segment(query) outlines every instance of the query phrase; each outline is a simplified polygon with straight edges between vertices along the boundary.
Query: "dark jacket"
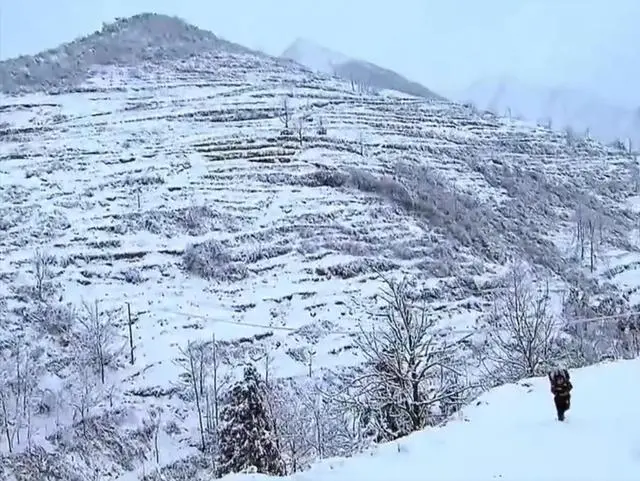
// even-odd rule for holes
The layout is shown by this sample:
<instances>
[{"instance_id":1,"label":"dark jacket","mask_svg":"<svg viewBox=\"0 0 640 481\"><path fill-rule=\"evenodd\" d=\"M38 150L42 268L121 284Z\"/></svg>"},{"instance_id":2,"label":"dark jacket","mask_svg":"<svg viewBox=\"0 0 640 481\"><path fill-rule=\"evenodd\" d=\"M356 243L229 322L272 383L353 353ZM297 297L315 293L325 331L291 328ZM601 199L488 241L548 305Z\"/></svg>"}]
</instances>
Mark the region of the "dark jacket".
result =
<instances>
[{"instance_id":1,"label":"dark jacket","mask_svg":"<svg viewBox=\"0 0 640 481\"><path fill-rule=\"evenodd\" d=\"M549 374L549 378L551 383L551 391L554 396L564 397L568 397L573 387L567 370L560 370Z\"/></svg>"}]
</instances>

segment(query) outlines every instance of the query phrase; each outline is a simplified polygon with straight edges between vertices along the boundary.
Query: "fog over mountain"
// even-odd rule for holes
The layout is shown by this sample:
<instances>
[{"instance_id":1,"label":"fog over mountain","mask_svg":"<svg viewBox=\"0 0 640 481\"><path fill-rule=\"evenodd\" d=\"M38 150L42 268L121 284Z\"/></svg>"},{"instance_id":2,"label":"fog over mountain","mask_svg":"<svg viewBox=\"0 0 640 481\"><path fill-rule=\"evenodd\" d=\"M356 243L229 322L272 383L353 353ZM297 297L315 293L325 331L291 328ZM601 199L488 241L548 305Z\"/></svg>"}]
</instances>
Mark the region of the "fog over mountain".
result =
<instances>
[{"instance_id":1,"label":"fog over mountain","mask_svg":"<svg viewBox=\"0 0 640 481\"><path fill-rule=\"evenodd\" d=\"M394 90L426 98L439 98L440 96L418 83L409 80L397 73L367 61L351 58L346 55L318 45L308 39L298 38L283 52L282 57L291 59L313 70L339 76L343 78L364 86L373 88Z\"/></svg>"}]
</instances>

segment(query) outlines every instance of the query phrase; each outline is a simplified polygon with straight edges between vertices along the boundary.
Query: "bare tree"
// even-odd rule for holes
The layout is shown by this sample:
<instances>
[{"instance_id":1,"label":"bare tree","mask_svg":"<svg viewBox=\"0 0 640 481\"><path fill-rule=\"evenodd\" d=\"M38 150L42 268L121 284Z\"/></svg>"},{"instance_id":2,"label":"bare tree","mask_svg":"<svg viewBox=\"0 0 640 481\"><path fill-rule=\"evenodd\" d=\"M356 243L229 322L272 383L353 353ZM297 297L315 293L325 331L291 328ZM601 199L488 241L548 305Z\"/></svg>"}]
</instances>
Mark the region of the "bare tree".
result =
<instances>
[{"instance_id":1,"label":"bare tree","mask_svg":"<svg viewBox=\"0 0 640 481\"><path fill-rule=\"evenodd\" d=\"M589 261L590 271L594 273L597 258L603 238L603 218L598 212L591 212L587 220L587 231L589 247Z\"/></svg>"},{"instance_id":2,"label":"bare tree","mask_svg":"<svg viewBox=\"0 0 640 481\"><path fill-rule=\"evenodd\" d=\"M203 452L214 454L217 444L220 419L220 394L232 379L229 372L223 371L223 357L219 349L219 345L214 334L210 342L202 341L189 341L186 347L180 349L180 357L174 362L183 369L183 375L190 389L195 402L200 440L200 447Z\"/></svg>"},{"instance_id":3,"label":"bare tree","mask_svg":"<svg viewBox=\"0 0 640 481\"><path fill-rule=\"evenodd\" d=\"M436 319L430 316L426 308L416 308L411 302L406 279L399 283L383 278L384 287L380 295L385 304L383 316L384 322L382 327L371 330L362 329L356 343L366 360L366 371L353 380L351 403L355 405L361 417L372 426L377 440L392 440L433 424L443 402L468 390L470 386L454 385L455 374L460 374L456 367L459 361L457 351L464 339L450 340L447 336L439 335L436 330Z\"/></svg>"},{"instance_id":4,"label":"bare tree","mask_svg":"<svg viewBox=\"0 0 640 481\"><path fill-rule=\"evenodd\" d=\"M640 169L638 164L638 160L635 156L631 162L630 160L629 167L629 171L634 191L637 195L640 191Z\"/></svg>"},{"instance_id":5,"label":"bare tree","mask_svg":"<svg viewBox=\"0 0 640 481\"><path fill-rule=\"evenodd\" d=\"M496 299L492 316L492 322L486 338L486 349L483 353L482 362L488 373L495 383L511 382L524 378L543 374L557 355L557 335L554 321L549 304L548 283L540 293L529 279L524 265L515 265L507 275L507 290Z\"/></svg>"},{"instance_id":6,"label":"bare tree","mask_svg":"<svg viewBox=\"0 0 640 481\"><path fill-rule=\"evenodd\" d=\"M100 380L103 385L105 384L106 371L106 367L112 362L115 355L114 345L116 334L114 329L108 317L102 315L99 309L98 301L96 300L93 305L83 301L84 315L79 316L79 322L82 327L81 338L81 342L88 350L88 358L89 362L99 374Z\"/></svg>"},{"instance_id":7,"label":"bare tree","mask_svg":"<svg viewBox=\"0 0 640 481\"><path fill-rule=\"evenodd\" d=\"M303 144L304 138L305 124L305 120L304 116L301 116L297 119L296 124L296 131L300 145L301 147Z\"/></svg>"},{"instance_id":8,"label":"bare tree","mask_svg":"<svg viewBox=\"0 0 640 481\"><path fill-rule=\"evenodd\" d=\"M585 206L584 202L580 202L576 208L575 217L575 232L574 236L575 240L576 253L582 263L584 261L587 253L589 254L589 266L592 273L595 269L596 263L601 244L604 236L604 224L602 215L598 212Z\"/></svg>"},{"instance_id":9,"label":"bare tree","mask_svg":"<svg viewBox=\"0 0 640 481\"><path fill-rule=\"evenodd\" d=\"M365 154L365 141L363 132L361 130L358 133L359 156L364 156Z\"/></svg>"},{"instance_id":10,"label":"bare tree","mask_svg":"<svg viewBox=\"0 0 640 481\"><path fill-rule=\"evenodd\" d=\"M14 336L11 340L9 349L2 353L4 358L0 365L0 425L3 430L9 452L13 452L15 446L22 444L22 431L26 429L28 446L30 447L32 430L31 420L34 407L34 395L37 384L37 360L43 352L39 349L30 347L23 337Z\"/></svg>"},{"instance_id":11,"label":"bare tree","mask_svg":"<svg viewBox=\"0 0 640 481\"><path fill-rule=\"evenodd\" d=\"M282 100L281 110L279 114L279 118L283 123L286 131L288 131L290 127L291 116L291 112L288 101L288 96L285 95Z\"/></svg>"},{"instance_id":12,"label":"bare tree","mask_svg":"<svg viewBox=\"0 0 640 481\"><path fill-rule=\"evenodd\" d=\"M572 126L570 125L566 125L564 129L565 135L565 137L567 145L572 146L575 142L577 137L575 132Z\"/></svg>"},{"instance_id":13,"label":"bare tree","mask_svg":"<svg viewBox=\"0 0 640 481\"><path fill-rule=\"evenodd\" d=\"M586 234L587 226L586 228L588 214L587 216L586 207L581 203L576 207L575 218L576 223L575 228L576 249L579 255L580 261L584 261L586 245L586 241L587 237Z\"/></svg>"},{"instance_id":14,"label":"bare tree","mask_svg":"<svg viewBox=\"0 0 640 481\"><path fill-rule=\"evenodd\" d=\"M318 135L325 135L327 134L327 130L323 122L322 117L320 117L319 120L317 132Z\"/></svg>"},{"instance_id":15,"label":"bare tree","mask_svg":"<svg viewBox=\"0 0 640 481\"><path fill-rule=\"evenodd\" d=\"M201 436L201 449L204 453L207 447L206 436L203 411L204 407L205 382L206 364L205 344L200 342L189 341L186 348L180 348L180 353L182 357L176 361L184 369L186 374L195 399L198 419L200 438Z\"/></svg>"},{"instance_id":16,"label":"bare tree","mask_svg":"<svg viewBox=\"0 0 640 481\"><path fill-rule=\"evenodd\" d=\"M41 301L44 301L50 289L50 282L53 276L53 268L56 263L56 258L39 249L35 253L31 261L35 280L35 291L37 299Z\"/></svg>"},{"instance_id":17,"label":"bare tree","mask_svg":"<svg viewBox=\"0 0 640 481\"><path fill-rule=\"evenodd\" d=\"M505 117L510 120L512 120L512 112L510 107L507 107L505 113Z\"/></svg>"},{"instance_id":18,"label":"bare tree","mask_svg":"<svg viewBox=\"0 0 640 481\"><path fill-rule=\"evenodd\" d=\"M279 446L287 465L287 472L290 474L308 467L312 461L322 458L337 456L348 456L364 447L365 441L359 427L341 401L322 391L319 386L328 387L327 379L318 380L305 377L282 381L271 386L270 393L273 416L278 426Z\"/></svg>"},{"instance_id":19,"label":"bare tree","mask_svg":"<svg viewBox=\"0 0 640 481\"><path fill-rule=\"evenodd\" d=\"M96 406L100 398L99 387L97 382L95 368L81 356L76 359L74 367L75 373L75 378L67 387L67 392L71 393L71 405L74 409L73 418L74 422L81 422L83 434L87 438L87 430L86 421L90 414L92 409Z\"/></svg>"},{"instance_id":20,"label":"bare tree","mask_svg":"<svg viewBox=\"0 0 640 481\"><path fill-rule=\"evenodd\" d=\"M206 360L205 373L203 377L205 386L205 396L206 414L207 430L215 436L219 427L220 415L220 403L221 393L230 383L232 379L230 372L223 370L223 359L219 350L218 343L214 334L210 343L210 348L205 354Z\"/></svg>"},{"instance_id":21,"label":"bare tree","mask_svg":"<svg viewBox=\"0 0 640 481\"><path fill-rule=\"evenodd\" d=\"M306 466L313 448L309 440L309 426L310 422L309 413L302 401L302 397L304 393L295 391L300 396L292 395L294 388L286 389L283 385L271 389L269 394L272 414L274 421L278 427L277 433L279 446L286 464L288 473L295 473Z\"/></svg>"}]
</instances>

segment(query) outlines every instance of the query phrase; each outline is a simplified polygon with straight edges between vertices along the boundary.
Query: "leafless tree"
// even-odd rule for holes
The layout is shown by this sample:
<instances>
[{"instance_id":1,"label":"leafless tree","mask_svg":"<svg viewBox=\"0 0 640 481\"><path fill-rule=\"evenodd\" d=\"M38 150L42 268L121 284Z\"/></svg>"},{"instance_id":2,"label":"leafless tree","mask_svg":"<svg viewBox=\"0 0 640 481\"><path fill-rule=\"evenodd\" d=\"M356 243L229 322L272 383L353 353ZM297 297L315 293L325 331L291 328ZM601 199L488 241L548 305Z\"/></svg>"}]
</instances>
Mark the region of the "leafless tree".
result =
<instances>
[{"instance_id":1,"label":"leafless tree","mask_svg":"<svg viewBox=\"0 0 640 481\"><path fill-rule=\"evenodd\" d=\"M543 374L557 356L557 332L554 319L550 307L548 284L539 293L529 278L525 267L519 264L513 267L507 275L507 289L495 300L491 324L486 337L485 349L482 353L482 363L494 383L512 382L524 378Z\"/></svg>"},{"instance_id":2,"label":"leafless tree","mask_svg":"<svg viewBox=\"0 0 640 481\"><path fill-rule=\"evenodd\" d=\"M332 396L320 389L320 385L327 388L327 381L305 377L273 384L270 390L273 416L278 426L279 445L287 466L288 474L307 468L311 462L320 458L350 455L364 447L365 441L359 428L341 401L336 402Z\"/></svg>"},{"instance_id":3,"label":"leafless tree","mask_svg":"<svg viewBox=\"0 0 640 481\"><path fill-rule=\"evenodd\" d=\"M367 367L364 373L352 381L351 402L372 427L378 440L392 440L423 428L430 424L434 424L443 402L467 391L470 387L453 383L460 371L456 368L459 362L458 351L464 339L452 340L438 333L435 318L431 317L426 307L416 308L410 300L407 278L399 283L383 277L383 287L380 296L384 302L383 325L372 330L362 329L356 343L365 358Z\"/></svg>"},{"instance_id":4,"label":"leafless tree","mask_svg":"<svg viewBox=\"0 0 640 481\"><path fill-rule=\"evenodd\" d=\"M223 370L223 360L219 350L218 343L214 334L210 343L208 352L205 352L206 356L205 376L203 376L205 387L205 398L206 414L207 430L215 435L219 426L220 404L221 392L229 385L232 378L228 371Z\"/></svg>"},{"instance_id":5,"label":"leafless tree","mask_svg":"<svg viewBox=\"0 0 640 481\"><path fill-rule=\"evenodd\" d=\"M34 254L31 262L35 281L35 291L37 299L41 301L44 301L50 288L50 282L53 276L53 268L56 263L56 258L39 249Z\"/></svg>"},{"instance_id":6,"label":"leafless tree","mask_svg":"<svg viewBox=\"0 0 640 481\"><path fill-rule=\"evenodd\" d=\"M278 427L279 446L286 464L288 473L295 473L306 466L313 448L309 441L310 425L310 418L309 413L302 401L303 392L295 392L299 395L292 395L292 392L280 386L271 389L269 394L272 414L274 420Z\"/></svg>"},{"instance_id":7,"label":"leafless tree","mask_svg":"<svg viewBox=\"0 0 640 481\"><path fill-rule=\"evenodd\" d=\"M97 382L95 368L80 356L76 360L74 365L75 375L74 379L69 384L66 390L70 393L71 405L74 409L73 418L74 422L81 422L83 434L87 438L87 432L86 421L90 414L92 409L96 406L100 398L100 387Z\"/></svg>"},{"instance_id":8,"label":"leafless tree","mask_svg":"<svg viewBox=\"0 0 640 481\"><path fill-rule=\"evenodd\" d=\"M180 357L174 362L183 369L184 375L195 401L200 437L200 446L203 452L214 452L217 439L220 411L220 394L231 381L230 373L223 370L223 357L219 349L219 344L214 335L210 342L202 341L189 341L186 347L180 349Z\"/></svg>"},{"instance_id":9,"label":"leafless tree","mask_svg":"<svg viewBox=\"0 0 640 481\"><path fill-rule=\"evenodd\" d=\"M364 156L365 154L365 141L363 132L360 130L358 133L359 156Z\"/></svg>"},{"instance_id":10,"label":"leafless tree","mask_svg":"<svg viewBox=\"0 0 640 481\"><path fill-rule=\"evenodd\" d=\"M280 119L283 123L286 130L288 131L290 126L291 116L291 112L288 101L288 96L285 95L282 100L282 104L279 116Z\"/></svg>"},{"instance_id":11,"label":"leafless tree","mask_svg":"<svg viewBox=\"0 0 640 481\"><path fill-rule=\"evenodd\" d=\"M635 156L631 162L630 160L629 167L629 171L633 188L636 194L640 192L640 168L638 164L638 160Z\"/></svg>"},{"instance_id":12,"label":"leafless tree","mask_svg":"<svg viewBox=\"0 0 640 481\"><path fill-rule=\"evenodd\" d=\"M575 131L571 125L566 125L564 129L566 141L567 145L571 146L575 143L576 137Z\"/></svg>"},{"instance_id":13,"label":"leafless tree","mask_svg":"<svg viewBox=\"0 0 640 481\"><path fill-rule=\"evenodd\" d=\"M596 263L601 244L604 236L604 224L602 215L598 212L586 207L584 203L580 202L576 208L575 217L575 243L577 254L581 262L583 262L588 252L589 256L589 266L592 273L595 269Z\"/></svg>"},{"instance_id":14,"label":"leafless tree","mask_svg":"<svg viewBox=\"0 0 640 481\"><path fill-rule=\"evenodd\" d=\"M327 130L323 122L322 117L319 118L319 123L317 131L318 136L319 135L325 135L327 134Z\"/></svg>"},{"instance_id":15,"label":"leafless tree","mask_svg":"<svg viewBox=\"0 0 640 481\"><path fill-rule=\"evenodd\" d=\"M196 402L196 408L198 417L199 431L201 439L201 449L204 453L207 447L204 419L204 406L206 363L205 344L200 342L189 341L186 348L180 348L181 359L176 360L178 364L183 367Z\"/></svg>"},{"instance_id":16,"label":"leafless tree","mask_svg":"<svg viewBox=\"0 0 640 481\"><path fill-rule=\"evenodd\" d=\"M581 202L576 208L575 217L575 223L576 221L575 229L576 249L578 253L580 261L584 261L585 256L586 244L587 234L586 236L587 227L586 227L588 215L586 209Z\"/></svg>"},{"instance_id":17,"label":"leafless tree","mask_svg":"<svg viewBox=\"0 0 640 481\"><path fill-rule=\"evenodd\" d=\"M93 305L83 301L84 315L79 316L79 322L82 328L81 337L81 344L88 349L88 361L99 375L101 383L104 385L106 376L106 367L112 362L115 355L115 350L114 345L116 337L116 332L108 316L103 316L99 309L98 301L95 301Z\"/></svg>"},{"instance_id":18,"label":"leafless tree","mask_svg":"<svg viewBox=\"0 0 640 481\"><path fill-rule=\"evenodd\" d=\"M590 271L594 273L597 258L603 238L603 218L598 212L591 212L587 220L587 231L589 247L589 261Z\"/></svg>"},{"instance_id":19,"label":"leafless tree","mask_svg":"<svg viewBox=\"0 0 640 481\"><path fill-rule=\"evenodd\" d=\"M11 340L9 349L0 352L2 359L0 363L0 425L3 430L9 452L13 452L14 448L22 443L22 433L26 428L27 441L30 448L32 430L31 419L34 407L34 395L37 384L37 362L42 350L30 347L23 337L14 336Z\"/></svg>"},{"instance_id":20,"label":"leafless tree","mask_svg":"<svg viewBox=\"0 0 640 481\"><path fill-rule=\"evenodd\" d=\"M505 113L505 117L510 120L512 119L512 112L510 107L507 107Z\"/></svg>"},{"instance_id":21,"label":"leafless tree","mask_svg":"<svg viewBox=\"0 0 640 481\"><path fill-rule=\"evenodd\" d=\"M296 121L296 131L300 145L301 147L303 144L304 138L305 124L305 120L304 116L300 116Z\"/></svg>"}]
</instances>

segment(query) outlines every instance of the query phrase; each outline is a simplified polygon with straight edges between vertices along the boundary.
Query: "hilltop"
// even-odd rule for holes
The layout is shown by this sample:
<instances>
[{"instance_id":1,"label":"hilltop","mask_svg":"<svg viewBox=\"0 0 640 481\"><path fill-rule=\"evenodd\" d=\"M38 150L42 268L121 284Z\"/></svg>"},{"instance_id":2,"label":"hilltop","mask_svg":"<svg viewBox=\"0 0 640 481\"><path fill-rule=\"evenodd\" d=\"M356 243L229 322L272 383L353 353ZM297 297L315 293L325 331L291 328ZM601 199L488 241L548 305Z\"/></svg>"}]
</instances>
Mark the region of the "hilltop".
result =
<instances>
[{"instance_id":1,"label":"hilltop","mask_svg":"<svg viewBox=\"0 0 640 481\"><path fill-rule=\"evenodd\" d=\"M533 280L530 293L549 311L555 349L571 355L572 366L638 355L636 334L625 327L638 312L638 165L626 151L524 122L514 121L444 100L354 87L351 82L227 43L171 18L144 14L105 26L100 32L67 44L86 55L80 66L14 78L11 93L0 96L0 307L1 393L10 393L9 439L0 436L1 464L7 479L40 479L44 471L72 480L130 479L211 479L217 402L246 362L254 363L284 398L280 419L287 430L287 469L302 469L319 458L352 455L370 442L368 421L322 393L342 387L369 366L358 343L362 331L380 327L382 274L392 280L406 278L406 305L424 305L435 337L452 343L458 377L446 381L470 392L453 403L457 409L484 389L474 357L489 334L500 330L494 317L496 300L512 290L505 276L512 264L524 261ZM430 423L439 423L451 414L452 406L435 402ZM151 40L165 37L165 20L177 28L161 51ZM118 53L101 62L94 57L96 44ZM565 321L578 318L600 319L581 330ZM0 63L0 74L7 78L17 59ZM425 390L444 387L438 376L427 378ZM182 42L189 31L202 40ZM306 428L320 425L321 437ZM539 372L554 358L534 366Z\"/></svg>"},{"instance_id":2,"label":"hilltop","mask_svg":"<svg viewBox=\"0 0 640 481\"><path fill-rule=\"evenodd\" d=\"M104 24L101 30L35 55L26 55L0 62L0 92L11 93L45 89L51 91L76 87L94 75L97 67L108 66L129 67L141 69L147 64L153 65L169 63L199 55L222 51L234 53L249 53L256 55L261 55L249 49L220 38L212 33L189 24L179 18L153 13L144 13L128 18L121 18L112 23Z\"/></svg>"}]
</instances>

